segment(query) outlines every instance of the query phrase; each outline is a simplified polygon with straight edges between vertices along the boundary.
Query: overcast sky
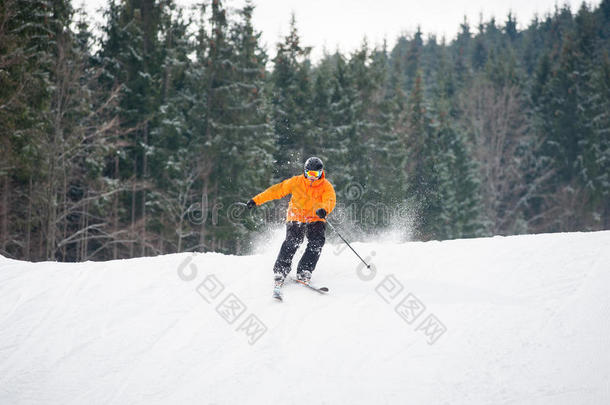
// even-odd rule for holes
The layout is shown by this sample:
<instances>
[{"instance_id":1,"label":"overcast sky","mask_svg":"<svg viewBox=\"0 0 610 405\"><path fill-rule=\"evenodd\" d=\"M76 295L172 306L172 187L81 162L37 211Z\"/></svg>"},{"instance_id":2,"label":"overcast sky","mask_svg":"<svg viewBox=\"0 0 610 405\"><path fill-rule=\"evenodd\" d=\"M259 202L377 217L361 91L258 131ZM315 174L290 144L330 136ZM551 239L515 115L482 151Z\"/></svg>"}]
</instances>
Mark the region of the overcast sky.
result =
<instances>
[{"instance_id":1,"label":"overcast sky","mask_svg":"<svg viewBox=\"0 0 610 405\"><path fill-rule=\"evenodd\" d=\"M571 0L557 2L556 0L437 0L402 1L398 0L255 0L254 24L257 29L263 32L262 37L272 58L277 41L287 34L291 12L295 13L300 34L304 45L314 46L312 55L315 61L322 55L324 47L331 52L338 48L344 52L349 52L359 47L365 35L370 45L381 44L385 37L391 47L401 33L413 33L419 24L424 34L436 34L439 39L444 35L449 40L455 36L465 15L474 31L482 13L484 21L494 15L499 23L503 23L509 11L516 15L520 28L526 26L536 14L541 15L553 10L556 4L569 4L574 11L580 7L581 1ZM107 0L85 0L86 8L91 13L105 4ZM224 4L230 7L239 7L244 4L244 0L225 0ZM201 0L176 0L179 5L193 5ZM82 0L73 0L76 6L82 4ZM600 1L595 0L587 4L598 5Z\"/></svg>"}]
</instances>

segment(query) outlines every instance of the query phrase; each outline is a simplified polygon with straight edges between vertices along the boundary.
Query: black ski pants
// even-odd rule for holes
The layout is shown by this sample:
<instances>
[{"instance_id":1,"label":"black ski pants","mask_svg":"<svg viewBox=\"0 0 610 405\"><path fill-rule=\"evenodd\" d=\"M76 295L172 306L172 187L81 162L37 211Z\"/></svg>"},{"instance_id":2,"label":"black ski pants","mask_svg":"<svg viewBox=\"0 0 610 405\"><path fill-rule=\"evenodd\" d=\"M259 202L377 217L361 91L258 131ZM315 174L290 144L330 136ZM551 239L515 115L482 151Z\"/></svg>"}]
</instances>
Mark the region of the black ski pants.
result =
<instances>
[{"instance_id":1,"label":"black ski pants","mask_svg":"<svg viewBox=\"0 0 610 405\"><path fill-rule=\"evenodd\" d=\"M320 256L322 248L325 242L325 221L316 221L311 223L291 222L287 222L286 227L286 238L282 245L274 267L274 272L276 276L281 275L283 279L290 271L293 257L296 251L303 241L306 234L308 241L306 249L297 266L297 274L301 274L302 272L307 270L311 272L314 270Z\"/></svg>"}]
</instances>

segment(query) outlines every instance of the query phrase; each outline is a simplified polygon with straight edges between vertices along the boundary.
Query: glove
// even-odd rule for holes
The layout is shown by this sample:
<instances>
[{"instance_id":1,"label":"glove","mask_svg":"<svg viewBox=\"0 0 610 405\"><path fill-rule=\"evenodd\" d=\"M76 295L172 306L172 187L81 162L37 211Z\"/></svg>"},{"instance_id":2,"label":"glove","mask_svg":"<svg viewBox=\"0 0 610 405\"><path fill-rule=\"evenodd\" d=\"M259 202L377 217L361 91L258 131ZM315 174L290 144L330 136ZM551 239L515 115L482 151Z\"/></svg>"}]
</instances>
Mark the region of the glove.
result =
<instances>
[{"instance_id":1,"label":"glove","mask_svg":"<svg viewBox=\"0 0 610 405\"><path fill-rule=\"evenodd\" d=\"M255 201L252 199L250 199L246 204L247 208L250 209L254 208L256 205Z\"/></svg>"},{"instance_id":2,"label":"glove","mask_svg":"<svg viewBox=\"0 0 610 405\"><path fill-rule=\"evenodd\" d=\"M326 217L327 213L325 209L323 208L318 208L320 209L316 210L316 215L321 218L324 219Z\"/></svg>"}]
</instances>

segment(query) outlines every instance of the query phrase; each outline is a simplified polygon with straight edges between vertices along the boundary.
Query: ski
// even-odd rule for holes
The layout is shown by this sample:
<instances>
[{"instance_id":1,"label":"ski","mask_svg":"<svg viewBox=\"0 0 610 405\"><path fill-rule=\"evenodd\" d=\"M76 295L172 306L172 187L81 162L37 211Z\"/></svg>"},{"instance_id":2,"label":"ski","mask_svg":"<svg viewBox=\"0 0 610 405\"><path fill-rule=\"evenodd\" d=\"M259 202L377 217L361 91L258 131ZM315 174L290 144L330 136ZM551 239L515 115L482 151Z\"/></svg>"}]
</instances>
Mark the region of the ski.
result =
<instances>
[{"instance_id":1,"label":"ski","mask_svg":"<svg viewBox=\"0 0 610 405\"><path fill-rule=\"evenodd\" d=\"M299 284L309 288L321 294L325 294L329 292L329 289L326 287L319 287L309 284L303 282L293 277L290 279Z\"/></svg>"}]
</instances>

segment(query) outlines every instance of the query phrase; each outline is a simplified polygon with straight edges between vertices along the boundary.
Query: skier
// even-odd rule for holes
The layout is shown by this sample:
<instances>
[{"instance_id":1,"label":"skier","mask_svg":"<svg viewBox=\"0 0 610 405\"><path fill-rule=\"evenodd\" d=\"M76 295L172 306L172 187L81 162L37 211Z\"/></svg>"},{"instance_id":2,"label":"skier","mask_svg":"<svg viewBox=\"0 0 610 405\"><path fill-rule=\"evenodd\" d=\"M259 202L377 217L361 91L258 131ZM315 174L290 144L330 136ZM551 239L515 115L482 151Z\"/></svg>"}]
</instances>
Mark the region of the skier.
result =
<instances>
[{"instance_id":1,"label":"skier","mask_svg":"<svg viewBox=\"0 0 610 405\"><path fill-rule=\"evenodd\" d=\"M286 277L290 271L293 257L306 235L308 240L306 249L297 266L297 281L309 285L312 273L320 256L322 248L325 242L325 218L334 209L336 202L336 195L333 187L330 182L326 179L322 160L317 157L310 157L305 162L303 175L297 175L272 186L248 201L247 206L250 209L269 201L282 198L288 194L292 195L288 207L286 219L286 238L282 245L273 269L274 273L274 297L281 299L280 290Z\"/></svg>"}]
</instances>

